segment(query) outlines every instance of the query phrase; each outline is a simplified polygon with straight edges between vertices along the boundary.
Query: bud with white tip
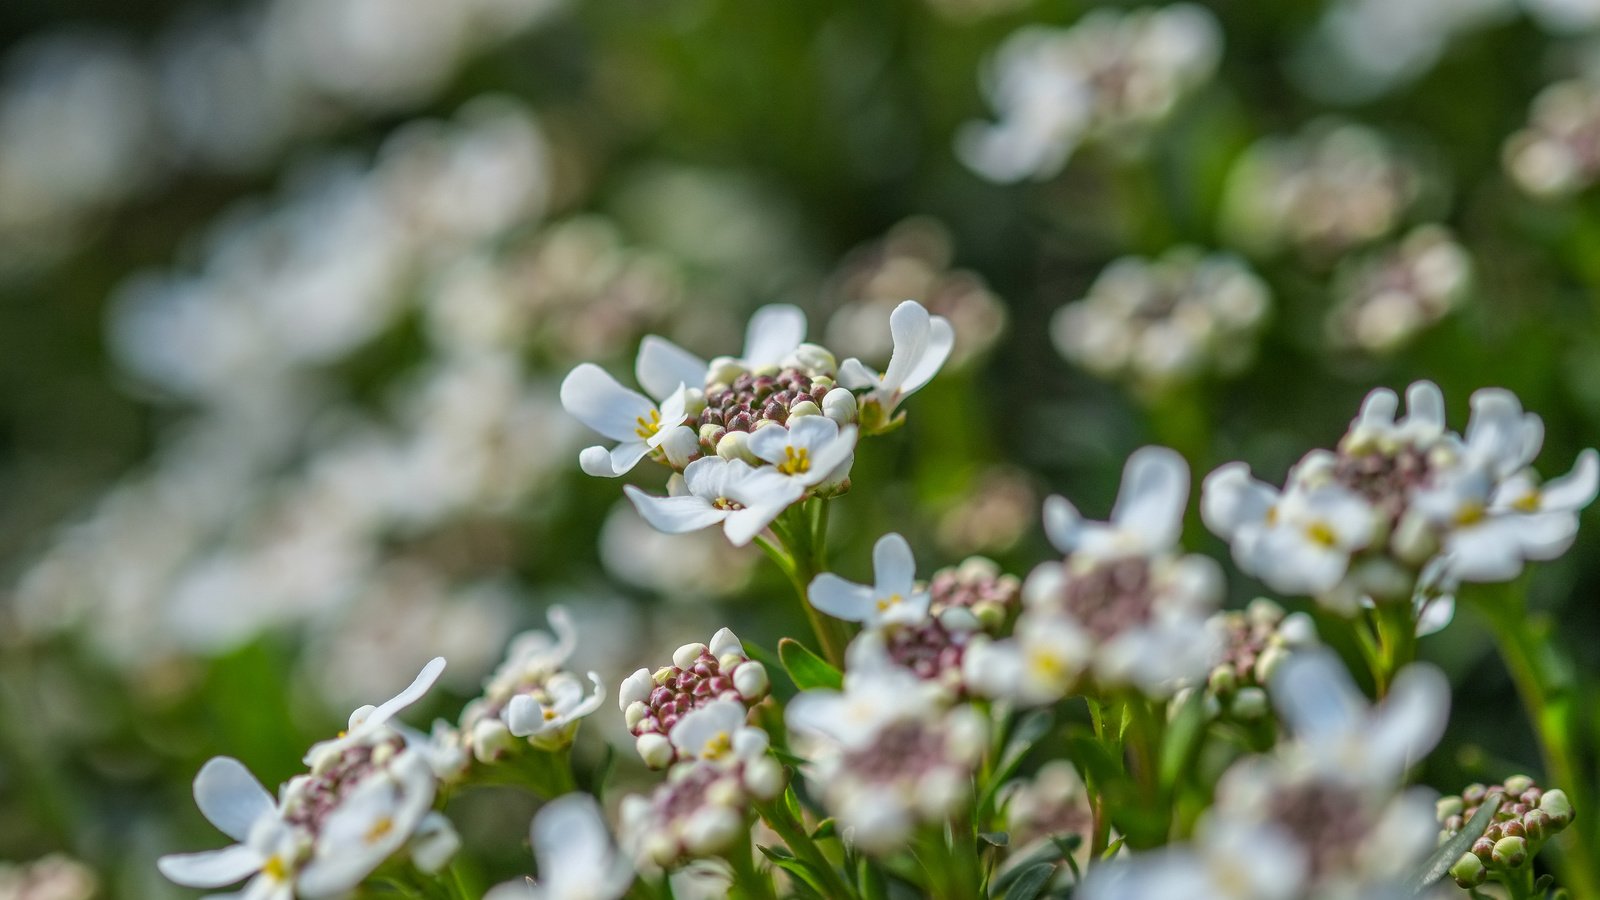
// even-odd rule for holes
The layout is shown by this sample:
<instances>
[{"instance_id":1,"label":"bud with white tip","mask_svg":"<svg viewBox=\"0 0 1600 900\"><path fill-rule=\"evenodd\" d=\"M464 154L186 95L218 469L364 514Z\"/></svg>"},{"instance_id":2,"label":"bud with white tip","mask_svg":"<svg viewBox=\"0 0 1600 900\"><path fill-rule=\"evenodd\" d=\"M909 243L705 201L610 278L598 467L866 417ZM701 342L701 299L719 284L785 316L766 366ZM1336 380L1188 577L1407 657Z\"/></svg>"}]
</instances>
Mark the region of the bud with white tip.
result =
<instances>
[{"instance_id":1,"label":"bud with white tip","mask_svg":"<svg viewBox=\"0 0 1600 900\"><path fill-rule=\"evenodd\" d=\"M854 393L847 389L840 387L836 387L828 392L823 398L821 408L823 414L842 426L856 421L858 413L858 405Z\"/></svg>"}]
</instances>

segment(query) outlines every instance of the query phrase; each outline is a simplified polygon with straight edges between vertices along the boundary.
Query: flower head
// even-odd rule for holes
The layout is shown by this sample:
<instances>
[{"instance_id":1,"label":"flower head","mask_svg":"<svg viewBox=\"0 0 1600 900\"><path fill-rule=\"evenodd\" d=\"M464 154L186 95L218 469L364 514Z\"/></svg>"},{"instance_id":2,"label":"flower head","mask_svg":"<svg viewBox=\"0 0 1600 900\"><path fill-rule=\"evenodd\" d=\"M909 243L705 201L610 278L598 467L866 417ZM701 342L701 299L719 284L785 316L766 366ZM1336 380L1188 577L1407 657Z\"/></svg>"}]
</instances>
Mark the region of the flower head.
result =
<instances>
[{"instance_id":1,"label":"flower head","mask_svg":"<svg viewBox=\"0 0 1600 900\"><path fill-rule=\"evenodd\" d=\"M598 446L586 448L580 455L580 464L587 474L604 477L626 474L643 458L652 454L676 468L681 468L698 450L698 441L692 429L685 426L693 399L685 385L680 384L657 402L622 386L601 368L584 362L570 372L562 382L560 393L563 408L589 428L618 443L610 449Z\"/></svg>"},{"instance_id":2,"label":"flower head","mask_svg":"<svg viewBox=\"0 0 1600 900\"><path fill-rule=\"evenodd\" d=\"M704 457L689 464L682 476L682 492L663 497L651 495L631 485L625 486L625 492L641 515L657 529L670 533L683 533L721 524L730 542L737 546L748 544L789 506L803 496L805 487L772 467L754 467L740 460L726 460L719 457Z\"/></svg>"},{"instance_id":3,"label":"flower head","mask_svg":"<svg viewBox=\"0 0 1600 900\"><path fill-rule=\"evenodd\" d=\"M641 758L650 766L661 769L679 757L675 740L670 739L680 721L691 713L728 700L742 709L759 701L769 693L769 679L763 664L749 659L735 633L724 627L713 636L709 645L696 643L681 646L673 655L673 664L653 671L641 668L622 682L618 701Z\"/></svg>"},{"instance_id":4,"label":"flower head","mask_svg":"<svg viewBox=\"0 0 1600 900\"><path fill-rule=\"evenodd\" d=\"M836 618L876 626L891 623L918 623L927 616L930 600L928 592L917 584L915 577L915 561L908 543L900 534L890 533L878 539L873 551L875 580L872 586L855 584L831 573L818 574L808 587L808 597L814 607Z\"/></svg>"},{"instance_id":5,"label":"flower head","mask_svg":"<svg viewBox=\"0 0 1600 900\"><path fill-rule=\"evenodd\" d=\"M862 422L869 432L881 430L889 426L901 401L933 379L949 356L954 342L954 332L948 320L931 314L919 303L908 300L897 306L889 317L894 349L885 372L878 373L857 359L847 359L840 367L839 382L852 390L866 390L860 401L872 415Z\"/></svg>"}]
</instances>

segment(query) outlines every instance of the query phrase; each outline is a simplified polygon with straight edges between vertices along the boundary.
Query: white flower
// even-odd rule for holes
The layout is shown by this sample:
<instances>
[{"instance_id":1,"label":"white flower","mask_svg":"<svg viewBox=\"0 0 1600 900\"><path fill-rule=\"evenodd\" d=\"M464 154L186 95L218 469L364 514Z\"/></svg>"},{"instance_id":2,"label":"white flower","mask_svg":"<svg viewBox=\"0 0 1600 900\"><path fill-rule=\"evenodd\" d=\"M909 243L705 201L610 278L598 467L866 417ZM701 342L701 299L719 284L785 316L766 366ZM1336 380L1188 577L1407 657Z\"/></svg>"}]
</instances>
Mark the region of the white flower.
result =
<instances>
[{"instance_id":1,"label":"white flower","mask_svg":"<svg viewBox=\"0 0 1600 900\"><path fill-rule=\"evenodd\" d=\"M780 473L808 488L825 483L836 483L842 480L853 458L857 429L852 425L841 426L823 415L791 416L787 426L773 424L758 429L749 435L748 448L756 457L770 464Z\"/></svg>"},{"instance_id":2,"label":"white flower","mask_svg":"<svg viewBox=\"0 0 1600 900\"><path fill-rule=\"evenodd\" d=\"M636 363L636 375L646 390L671 390L680 383L695 389L701 389L720 379L731 370L757 371L781 366L801 346L807 327L806 317L803 311L793 305L775 304L760 308L752 316L747 326L745 346L742 357L720 357L708 363L666 339L652 335L642 340Z\"/></svg>"},{"instance_id":3,"label":"white flower","mask_svg":"<svg viewBox=\"0 0 1600 900\"><path fill-rule=\"evenodd\" d=\"M413 751L402 751L387 764L367 775L347 794L339 797L338 806L327 815L317 836L312 858L302 867L298 881L299 890L306 896L334 896L352 890L370 873L410 841L431 808L438 787L425 756Z\"/></svg>"},{"instance_id":4,"label":"white flower","mask_svg":"<svg viewBox=\"0 0 1600 900\"><path fill-rule=\"evenodd\" d=\"M670 730L669 739L681 758L711 761L748 760L765 754L769 741L767 734L761 729L746 725L747 710L742 703L729 699L722 699L693 710L682 717Z\"/></svg>"},{"instance_id":5,"label":"white flower","mask_svg":"<svg viewBox=\"0 0 1600 900\"><path fill-rule=\"evenodd\" d=\"M1169 448L1150 446L1134 451L1125 465L1120 491L1108 523L1086 522L1072 503L1063 497L1053 496L1046 501L1044 508L1045 531L1052 544L1064 555L1079 554L1108 558L1127 555L1149 555L1174 549L1181 534L1184 511L1189 499L1189 478L1187 465L1179 454Z\"/></svg>"},{"instance_id":6,"label":"white flower","mask_svg":"<svg viewBox=\"0 0 1600 900\"><path fill-rule=\"evenodd\" d=\"M659 450L677 466L699 447L693 429L683 424L689 417L687 387L679 385L657 403L619 384L611 375L592 363L583 363L572 370L561 383L560 392L561 405L568 413L593 430L618 443L611 449L595 446L584 449L580 455L580 465L588 475L610 477L625 474L653 450Z\"/></svg>"},{"instance_id":7,"label":"white flower","mask_svg":"<svg viewBox=\"0 0 1600 900\"><path fill-rule=\"evenodd\" d=\"M1010 700L1025 705L1047 705L1066 697L1080 674L1092 663L1093 653L1089 638L1076 624L1062 616L1024 614L1011 638L999 641L978 637L967 647L962 661L964 681L977 693L985 696Z\"/></svg>"},{"instance_id":8,"label":"white flower","mask_svg":"<svg viewBox=\"0 0 1600 900\"><path fill-rule=\"evenodd\" d=\"M549 748L563 745L571 740L572 731L580 720L595 712L603 704L606 689L598 673L588 672L588 678L594 690L586 694L582 680L569 672L558 672L548 678L540 691L519 693L511 698L504 712L504 721L513 737L526 737L537 746Z\"/></svg>"},{"instance_id":9,"label":"white flower","mask_svg":"<svg viewBox=\"0 0 1600 900\"><path fill-rule=\"evenodd\" d=\"M1271 678L1269 690L1280 716L1295 738L1296 752L1304 755L1324 778L1387 787L1398 785L1405 771L1420 761L1435 745L1444 732L1450 705L1450 687L1441 671L1426 664L1412 664L1399 672L1385 700L1374 708L1356 688L1343 664L1329 651L1313 647L1292 655L1282 662Z\"/></svg>"},{"instance_id":10,"label":"white flower","mask_svg":"<svg viewBox=\"0 0 1600 900\"><path fill-rule=\"evenodd\" d=\"M862 401L877 404L881 410L881 422L888 423L902 400L930 381L942 366L953 348L954 332L948 320L931 314L918 302L907 300L898 305L890 315L890 325L894 348L887 368L880 374L857 359L848 359L840 366L839 381L847 388L868 390Z\"/></svg>"},{"instance_id":11,"label":"white flower","mask_svg":"<svg viewBox=\"0 0 1600 900\"><path fill-rule=\"evenodd\" d=\"M1332 483L1309 487L1293 482L1283 494L1249 476L1248 465L1238 462L1224 465L1208 476L1202 486L1201 517L1212 531L1232 544L1234 558L1244 571L1261 579L1276 592L1321 595L1333 589L1345 577L1352 555L1369 546L1380 524L1377 511L1358 494Z\"/></svg>"},{"instance_id":12,"label":"white flower","mask_svg":"<svg viewBox=\"0 0 1600 900\"><path fill-rule=\"evenodd\" d=\"M206 763L194 779L194 797L203 815L222 832L239 843L218 850L162 856L157 865L164 877L184 886L202 888L221 887L255 875L245 889L246 895L264 900L291 900L295 895L294 881L299 851L294 830L282 822L272 796L237 759L217 756Z\"/></svg>"},{"instance_id":13,"label":"white flower","mask_svg":"<svg viewBox=\"0 0 1600 900\"><path fill-rule=\"evenodd\" d=\"M303 759L306 764L315 770L335 758L347 748L367 742L387 729L389 721L396 715L419 700L433 685L445 668L446 662L443 657L436 657L426 664L412 683L398 694L378 706L364 706L354 711L350 716L347 730L338 738L320 742L312 746Z\"/></svg>"},{"instance_id":14,"label":"white flower","mask_svg":"<svg viewBox=\"0 0 1600 900\"><path fill-rule=\"evenodd\" d=\"M1305 850L1274 828L1255 825L1224 823L1205 829L1193 845L1178 845L1092 867L1077 895L1084 900L1151 900L1158 897L1188 900L1293 900L1302 896L1310 861Z\"/></svg>"},{"instance_id":15,"label":"white flower","mask_svg":"<svg viewBox=\"0 0 1600 900\"><path fill-rule=\"evenodd\" d=\"M540 809L531 823L530 839L538 865L539 882L508 882L497 886L484 895L485 900L617 900L626 894L634 880L633 868L613 843L597 802L588 794L572 793L553 800Z\"/></svg>"},{"instance_id":16,"label":"white flower","mask_svg":"<svg viewBox=\"0 0 1600 900\"><path fill-rule=\"evenodd\" d=\"M808 598L814 608L845 621L861 622L871 627L892 623L914 623L926 618L931 598L926 590L919 590L915 580L915 561L908 543L900 534L890 533L878 539L873 552L875 581L873 586L854 584L832 573L822 573L815 577L808 588Z\"/></svg>"},{"instance_id":17,"label":"white flower","mask_svg":"<svg viewBox=\"0 0 1600 900\"><path fill-rule=\"evenodd\" d=\"M737 460L725 460L719 457L704 457L689 464L681 477L685 494L663 497L653 496L632 485L625 486L624 491L642 516L656 529L670 533L682 533L697 530L721 523L730 542L739 547L747 544L789 506L803 495L804 487L768 466L757 468Z\"/></svg>"}]
</instances>

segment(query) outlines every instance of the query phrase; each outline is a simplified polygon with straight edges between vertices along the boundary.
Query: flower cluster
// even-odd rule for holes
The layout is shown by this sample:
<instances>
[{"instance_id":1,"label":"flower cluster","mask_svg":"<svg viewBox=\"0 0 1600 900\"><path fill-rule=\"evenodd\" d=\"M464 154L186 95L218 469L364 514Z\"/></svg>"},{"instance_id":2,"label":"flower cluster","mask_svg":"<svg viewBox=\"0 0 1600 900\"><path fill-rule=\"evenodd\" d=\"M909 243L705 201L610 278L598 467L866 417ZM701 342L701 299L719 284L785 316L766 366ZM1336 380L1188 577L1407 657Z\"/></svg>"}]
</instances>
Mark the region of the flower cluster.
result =
<instances>
[{"instance_id":1,"label":"flower cluster","mask_svg":"<svg viewBox=\"0 0 1600 900\"><path fill-rule=\"evenodd\" d=\"M1272 696L1294 738L1270 755L1243 758L1229 769L1218 786L1216 800L1194 841L1096 868L1084 882L1082 895L1089 900L1114 900L1174 896L1202 896L1237 900L1395 896L1436 843L1432 804L1423 791L1402 788L1404 771L1433 747L1442 732L1448 704L1449 687L1435 668L1418 665L1404 671L1387 701L1370 708L1337 658L1323 652L1306 652L1287 660L1273 677Z\"/></svg>"},{"instance_id":2,"label":"flower cluster","mask_svg":"<svg viewBox=\"0 0 1600 900\"><path fill-rule=\"evenodd\" d=\"M422 739L391 723L395 715L421 698L445 667L442 657L429 663L408 688L378 707L362 707L352 714L347 732L313 746L304 758L309 771L288 781L276 802L239 761L221 756L205 764L194 781L195 800L206 817L237 844L220 850L161 857L160 869L169 879L189 887L216 888L251 877L246 892L253 896L318 898L344 896L382 864L403 850L421 872L438 872L454 854L460 842L448 820L432 809L439 784L431 756Z\"/></svg>"},{"instance_id":3,"label":"flower cluster","mask_svg":"<svg viewBox=\"0 0 1600 900\"><path fill-rule=\"evenodd\" d=\"M1083 299L1060 308L1051 322L1051 335L1057 348L1067 359L1104 378L1125 380L1150 391L1195 380L1207 374L1235 375L1253 360L1257 334L1272 307L1267 286L1241 261L1228 254L1203 254L1192 248L1177 248L1152 261L1131 256L1114 262L1099 275Z\"/></svg>"},{"instance_id":4,"label":"flower cluster","mask_svg":"<svg viewBox=\"0 0 1600 900\"><path fill-rule=\"evenodd\" d=\"M1576 534L1578 512L1593 500L1600 485L1600 459L1592 449L1582 452L1573 473L1541 485L1530 465L1543 443L1543 423L1506 390L1483 389L1472 396L1472 416L1464 436L1446 430L1443 394L1430 382L1418 382L1407 389L1407 416L1397 419L1398 397L1384 388L1371 393L1335 451L1314 450L1292 469L1281 491L1251 478L1245 463L1228 463L1207 477L1202 492L1202 516L1210 529L1228 541L1240 567L1282 593L1313 596L1332 608L1351 614L1367 602L1448 603L1449 586L1458 581L1491 582L1515 578L1527 560L1549 560L1566 551Z\"/></svg>"},{"instance_id":5,"label":"flower cluster","mask_svg":"<svg viewBox=\"0 0 1600 900\"><path fill-rule=\"evenodd\" d=\"M1225 640L1222 658L1207 676L1204 687L1206 701L1211 713L1241 720L1259 719L1270 714L1267 688L1276 670L1292 653L1317 644L1315 626L1306 613L1289 614L1278 604L1266 598L1255 598L1244 610L1216 614Z\"/></svg>"},{"instance_id":6,"label":"flower cluster","mask_svg":"<svg viewBox=\"0 0 1600 900\"><path fill-rule=\"evenodd\" d=\"M1592 185L1600 176L1600 155L1595 148L1600 136L1600 82L1584 78L1558 82L1547 87L1534 99L1528 125L1507 140L1503 152L1506 170L1519 187L1530 194L1542 197L1556 197L1573 195Z\"/></svg>"},{"instance_id":7,"label":"flower cluster","mask_svg":"<svg viewBox=\"0 0 1600 900\"><path fill-rule=\"evenodd\" d=\"M625 388L598 366L586 363L575 368L561 384L561 402L570 415L617 444L586 448L579 457L585 473L606 477L623 475L646 456L675 470L664 498L627 485L625 491L643 517L660 530L678 534L720 524L733 545L747 544L793 504L809 496L827 496L846 487L858 433L872 434L895 426L898 404L935 375L951 352L954 336L949 322L906 300L888 316L894 349L888 367L880 374L853 357L838 365L827 348L804 342L805 314L790 305L759 309L749 324L743 356L703 360L664 339L650 335L641 345L636 364L637 380L649 396Z\"/></svg>"},{"instance_id":8,"label":"flower cluster","mask_svg":"<svg viewBox=\"0 0 1600 900\"><path fill-rule=\"evenodd\" d=\"M678 757L671 736L679 722L691 712L722 700L732 700L749 707L766 696L771 682L763 665L747 657L742 644L731 630L723 627L706 644L694 643L681 646L674 652L672 664L653 671L641 667L622 682L618 700L627 726L636 739L636 750L650 768L664 768Z\"/></svg>"},{"instance_id":9,"label":"flower cluster","mask_svg":"<svg viewBox=\"0 0 1600 900\"><path fill-rule=\"evenodd\" d=\"M1120 493L1108 523L1087 522L1066 498L1052 497L1045 506L1045 531L1065 560L1040 564L1024 584L1025 609L1010 639L976 644L967 655L968 676L986 693L1032 704L1053 703L1084 679L1104 687L1130 687L1152 697L1169 697L1185 682L1199 682L1219 659L1223 637L1209 616L1221 599L1221 570L1207 557L1180 554L1177 545L1189 496L1188 468L1179 455L1165 448L1151 447L1135 452L1127 462Z\"/></svg>"},{"instance_id":10,"label":"flower cluster","mask_svg":"<svg viewBox=\"0 0 1600 900\"><path fill-rule=\"evenodd\" d=\"M818 689L803 693L790 702L785 717L793 738L810 763L806 775L847 840L871 853L889 853L905 845L919 824L940 825L972 803L972 775L986 747L987 721L971 705L949 705L945 691L898 666L852 666L846 673L842 691Z\"/></svg>"},{"instance_id":11,"label":"flower cluster","mask_svg":"<svg viewBox=\"0 0 1600 900\"><path fill-rule=\"evenodd\" d=\"M569 746L581 720L595 712L603 703L605 688L598 674L590 671L586 680L563 668L575 648L576 634L566 610L556 605L549 610L551 632L527 631L514 638L502 663L485 684L483 695L467 704L460 717L460 743L480 763L491 763L511 749L515 739L525 739L533 746L547 751Z\"/></svg>"},{"instance_id":12,"label":"flower cluster","mask_svg":"<svg viewBox=\"0 0 1600 900\"><path fill-rule=\"evenodd\" d=\"M984 87L1001 120L996 123L971 123L960 133L956 148L969 166L988 179L1001 182L1050 177L1060 171L1080 144L1095 140L1114 147L1137 142L1143 133L1167 117L1178 101L1205 83L1213 74L1221 53L1221 32L1212 14L1197 5L1181 3L1165 7L1121 13L1096 9L1067 30L1031 26L1012 35L997 51Z\"/></svg>"},{"instance_id":13,"label":"flower cluster","mask_svg":"<svg viewBox=\"0 0 1600 900\"><path fill-rule=\"evenodd\" d=\"M1463 301L1471 279L1471 261L1466 251L1443 226L1427 225L1414 229L1393 246L1365 258L1354 259L1341 264L1335 278L1335 305L1328 315L1328 331L1335 344L1378 354L1393 352L1452 311Z\"/></svg>"},{"instance_id":14,"label":"flower cluster","mask_svg":"<svg viewBox=\"0 0 1600 900\"><path fill-rule=\"evenodd\" d=\"M1250 148L1235 166L1228 183L1224 225L1235 242L1257 254L1271 254L1288 245L1314 261L1325 262L1390 232L1402 218L1418 190L1418 176L1412 165L1396 153L1385 136L1360 125L1327 120L1315 121L1295 137L1265 138Z\"/></svg>"},{"instance_id":15,"label":"flower cluster","mask_svg":"<svg viewBox=\"0 0 1600 900\"><path fill-rule=\"evenodd\" d=\"M1472 784L1459 794L1440 799L1436 805L1441 845L1459 833L1484 805L1493 803L1495 810L1482 834L1451 868L1450 874L1462 888L1477 887L1488 879L1490 871L1513 872L1528 865L1547 840L1565 829L1572 821L1574 811L1570 800L1562 789L1544 791L1527 775L1515 775L1498 785Z\"/></svg>"}]
</instances>

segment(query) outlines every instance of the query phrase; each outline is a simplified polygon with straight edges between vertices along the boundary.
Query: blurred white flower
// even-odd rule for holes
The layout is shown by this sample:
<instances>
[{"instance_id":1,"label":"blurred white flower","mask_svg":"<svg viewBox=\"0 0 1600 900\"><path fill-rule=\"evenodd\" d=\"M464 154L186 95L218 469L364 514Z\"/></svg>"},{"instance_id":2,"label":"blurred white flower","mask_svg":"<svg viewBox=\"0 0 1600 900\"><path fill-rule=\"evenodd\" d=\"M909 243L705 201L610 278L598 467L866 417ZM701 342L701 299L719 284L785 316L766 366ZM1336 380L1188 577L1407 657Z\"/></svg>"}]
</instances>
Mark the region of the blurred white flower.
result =
<instances>
[{"instance_id":1,"label":"blurred white flower","mask_svg":"<svg viewBox=\"0 0 1600 900\"><path fill-rule=\"evenodd\" d=\"M1099 140L1123 150L1136 147L1143 133L1167 117L1177 102L1210 78L1221 56L1222 33L1212 13L1196 4L1182 3L1124 13L1108 10L1093 10L1067 30L1030 26L1015 33L999 48L982 85L999 116L998 123L969 123L958 136L957 152L970 167L990 180L1004 182L1050 177L1061 169L1081 142Z\"/></svg>"},{"instance_id":2,"label":"blurred white flower","mask_svg":"<svg viewBox=\"0 0 1600 900\"><path fill-rule=\"evenodd\" d=\"M543 806L535 816L530 827L530 840L538 866L539 881L507 882L493 888L484 896L485 900L617 900L626 894L634 879L633 868L613 843L598 803L590 794L574 793L557 798Z\"/></svg>"},{"instance_id":3,"label":"blurred white flower","mask_svg":"<svg viewBox=\"0 0 1600 900\"><path fill-rule=\"evenodd\" d=\"M485 683L483 694L466 704L458 721L462 743L480 763L491 763L512 748L514 738L521 738L536 747L548 750L569 746L582 719L596 712L604 702L605 686L597 672L587 672L587 680L565 669L577 643L577 632L566 609L558 604L547 611L551 631L529 630L513 638L504 660Z\"/></svg>"},{"instance_id":4,"label":"blurred white flower","mask_svg":"<svg viewBox=\"0 0 1600 900\"><path fill-rule=\"evenodd\" d=\"M1600 162L1591 149L1600 127L1600 81L1589 77L1557 82L1543 89L1534 100L1530 110L1528 125L1507 139L1502 155L1507 172L1524 191L1539 197L1563 197L1578 193L1600 178Z\"/></svg>"},{"instance_id":5,"label":"blurred white flower","mask_svg":"<svg viewBox=\"0 0 1600 900\"><path fill-rule=\"evenodd\" d=\"M1394 352L1462 303L1471 278L1471 258L1446 228L1436 225L1423 225L1408 233L1399 243L1370 256L1342 262L1335 277L1335 306L1328 312L1327 329L1335 344L1380 354Z\"/></svg>"},{"instance_id":6,"label":"blurred white flower","mask_svg":"<svg viewBox=\"0 0 1600 900\"><path fill-rule=\"evenodd\" d=\"M893 348L887 368L880 374L855 358L845 360L839 367L839 382L852 390L866 389L859 402L865 407L875 410L872 427L881 428L892 422L894 414L902 400L932 380L951 353L954 341L954 332L948 320L931 314L919 303L909 300L897 305L889 317Z\"/></svg>"}]
</instances>

